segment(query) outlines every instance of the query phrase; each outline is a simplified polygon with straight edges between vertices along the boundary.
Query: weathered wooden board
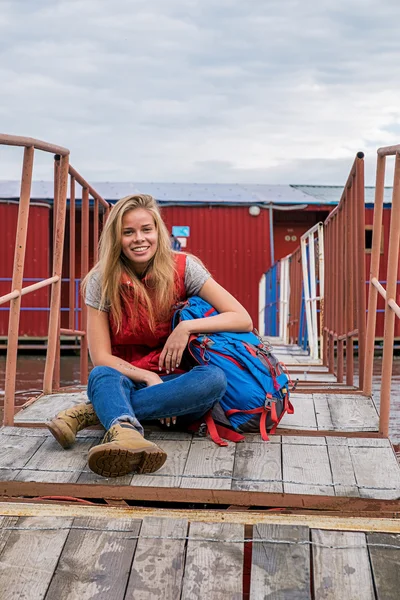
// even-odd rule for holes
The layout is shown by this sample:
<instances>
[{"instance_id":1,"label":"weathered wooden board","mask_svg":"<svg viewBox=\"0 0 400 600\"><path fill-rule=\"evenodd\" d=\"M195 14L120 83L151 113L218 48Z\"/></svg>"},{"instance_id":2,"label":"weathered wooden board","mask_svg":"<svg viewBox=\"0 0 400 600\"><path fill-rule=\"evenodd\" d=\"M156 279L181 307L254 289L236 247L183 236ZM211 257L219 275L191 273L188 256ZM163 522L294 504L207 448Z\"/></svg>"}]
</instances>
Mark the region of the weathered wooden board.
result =
<instances>
[{"instance_id":1,"label":"weathered wooden board","mask_svg":"<svg viewBox=\"0 0 400 600\"><path fill-rule=\"evenodd\" d=\"M14 480L20 471L18 469L8 468L0 469L0 481L9 481Z\"/></svg>"},{"instance_id":2,"label":"weathered wooden board","mask_svg":"<svg viewBox=\"0 0 400 600\"><path fill-rule=\"evenodd\" d=\"M258 524L253 527L253 539L251 577L251 590L250 599L255 600L266 598L286 598L296 600L311 600L310 583L310 546L307 544L309 540L309 528L302 526L293 526L262 524ZM269 542L257 542L257 539L277 541L277 543Z\"/></svg>"},{"instance_id":3,"label":"weathered wooden board","mask_svg":"<svg viewBox=\"0 0 400 600\"><path fill-rule=\"evenodd\" d=\"M293 373L293 371L291 368L290 372L292 379L304 383L337 383L337 378L333 373L325 372L309 372L305 370L301 372L300 368L297 373Z\"/></svg>"},{"instance_id":4,"label":"weathered wooden board","mask_svg":"<svg viewBox=\"0 0 400 600\"><path fill-rule=\"evenodd\" d=\"M144 425L145 433L145 437L155 443L161 442L161 440L176 441L191 441L193 437L193 434L188 432L175 430L172 428L171 430L167 429L163 430L157 429L146 430L146 424Z\"/></svg>"},{"instance_id":5,"label":"weathered wooden board","mask_svg":"<svg viewBox=\"0 0 400 600\"><path fill-rule=\"evenodd\" d=\"M28 437L16 436L5 434L1 434L0 439L0 468L14 470L23 468L30 459L40 447L44 441L45 437Z\"/></svg>"},{"instance_id":6,"label":"weathered wooden board","mask_svg":"<svg viewBox=\"0 0 400 600\"><path fill-rule=\"evenodd\" d=\"M360 488L360 497L375 498L394 499L400 497L400 469L395 454L386 439L387 447L378 447L374 445L369 445L370 440L365 440L364 446L350 446L350 452L353 464L356 479Z\"/></svg>"},{"instance_id":7,"label":"weathered wooden board","mask_svg":"<svg viewBox=\"0 0 400 600\"><path fill-rule=\"evenodd\" d=\"M52 577L73 519L68 518L40 517L31 517L27 518L19 518L15 526L19 530L11 532L1 555L0 566L0 593L2 598L9 600L18 600L22 598L32 600L40 600L44 598Z\"/></svg>"},{"instance_id":8,"label":"weathered wooden board","mask_svg":"<svg viewBox=\"0 0 400 600\"><path fill-rule=\"evenodd\" d=\"M378 431L379 418L371 397L362 396L353 394L311 394L293 393L290 398L295 410L294 415L285 415L280 423L279 428L301 429L327 431Z\"/></svg>"},{"instance_id":9,"label":"weathered wooden board","mask_svg":"<svg viewBox=\"0 0 400 600\"><path fill-rule=\"evenodd\" d=\"M325 438L297 437L282 437L282 458L284 490L287 493L329 495L334 495L333 481L332 476Z\"/></svg>"},{"instance_id":10,"label":"weathered wooden board","mask_svg":"<svg viewBox=\"0 0 400 600\"><path fill-rule=\"evenodd\" d=\"M67 450L61 448L57 442L51 437L47 437L41 446L16 477L17 480L26 481L45 481L58 483L67 482L76 482L87 463L87 455L93 443L93 439L86 439L78 440L73 447Z\"/></svg>"},{"instance_id":11,"label":"weathered wooden board","mask_svg":"<svg viewBox=\"0 0 400 600\"><path fill-rule=\"evenodd\" d=\"M376 431L379 427L379 418L375 407L371 397L351 394L326 394L324 399L328 402L332 425L331 430L350 431ZM317 403L319 394L315 394Z\"/></svg>"},{"instance_id":12,"label":"weathered wooden board","mask_svg":"<svg viewBox=\"0 0 400 600\"><path fill-rule=\"evenodd\" d=\"M326 600L375 600L372 577L370 567L365 534L358 532L349 532L312 530L311 537L313 544L313 566L315 598L320 598Z\"/></svg>"},{"instance_id":13,"label":"weathered wooden board","mask_svg":"<svg viewBox=\"0 0 400 600\"><path fill-rule=\"evenodd\" d=\"M15 527L16 523L17 523L18 519L17 517L12 517L0 516L0 556L12 532L9 528ZM0 561L1 563L1 556Z\"/></svg>"},{"instance_id":14,"label":"weathered wooden board","mask_svg":"<svg viewBox=\"0 0 400 600\"><path fill-rule=\"evenodd\" d=\"M181 484L181 488L225 489L231 489L233 468L234 464L236 445L230 442L228 447L221 447L215 444L210 439L199 439L191 444Z\"/></svg>"},{"instance_id":15,"label":"weathered wooden board","mask_svg":"<svg viewBox=\"0 0 400 600\"><path fill-rule=\"evenodd\" d=\"M29 437L51 437L51 433L47 428L45 429L34 427L22 427L15 425L17 426L4 426L0 427L0 436L5 435L9 436L22 437L24 438Z\"/></svg>"},{"instance_id":16,"label":"weathered wooden board","mask_svg":"<svg viewBox=\"0 0 400 600\"><path fill-rule=\"evenodd\" d=\"M167 461L161 469L152 475L134 475L130 485L137 486L175 487L180 487L182 482L182 478L187 460L191 443L189 440L177 441L169 441L165 439L159 439L153 438L152 441L160 446L168 455Z\"/></svg>"},{"instance_id":17,"label":"weathered wooden board","mask_svg":"<svg viewBox=\"0 0 400 600\"><path fill-rule=\"evenodd\" d=\"M143 520L126 593L125 600L135 599L150 600L157 598L164 600L175 600L180 598L186 552L186 538L188 531L188 522L183 519L166 519L154 517L150 517Z\"/></svg>"},{"instance_id":18,"label":"weathered wooden board","mask_svg":"<svg viewBox=\"0 0 400 600\"><path fill-rule=\"evenodd\" d=\"M335 484L334 488L336 496L356 497L360 496L349 447L346 443L339 445L336 444L336 438L327 437L328 452L331 466L333 480ZM347 438L341 438L346 442Z\"/></svg>"},{"instance_id":19,"label":"weathered wooden board","mask_svg":"<svg viewBox=\"0 0 400 600\"><path fill-rule=\"evenodd\" d=\"M107 485L111 486L120 485L124 485L128 486L131 484L133 476L134 475L130 474L120 477L107 478L90 471L88 466L86 465L84 469L78 478L77 483L88 484Z\"/></svg>"},{"instance_id":20,"label":"weathered wooden board","mask_svg":"<svg viewBox=\"0 0 400 600\"><path fill-rule=\"evenodd\" d=\"M315 413L318 426L319 430L329 431L333 430L334 426L332 421L332 417L328 400L329 394L313 394L314 406Z\"/></svg>"},{"instance_id":21,"label":"weathered wooden board","mask_svg":"<svg viewBox=\"0 0 400 600\"><path fill-rule=\"evenodd\" d=\"M397 599L400 594L400 535L377 533L367 533L367 541L372 568L377 600L384 600Z\"/></svg>"},{"instance_id":22,"label":"weathered wooden board","mask_svg":"<svg viewBox=\"0 0 400 600\"><path fill-rule=\"evenodd\" d=\"M76 518L73 523L46 596L46 600L58 600L63 597L72 600L123 600L126 588L133 556L136 547L141 521L132 519L111 519L106 521L99 518Z\"/></svg>"},{"instance_id":23,"label":"weathered wooden board","mask_svg":"<svg viewBox=\"0 0 400 600\"><path fill-rule=\"evenodd\" d=\"M285 415L280 424L280 428L327 431L378 431L378 416L372 398L352 394L338 394L333 390L329 393L322 394L308 393L302 393L300 387L297 392L292 394L291 399L295 407L295 415ZM82 393L64 394L42 397L24 410L17 420L28 422L45 422L54 415L59 409L84 400ZM186 432L174 431L163 431L152 428L145 433L150 440L191 441L192 435ZM89 429L79 433L78 437L98 439L104 434L102 430ZM330 386L328 381L325 386ZM325 375L320 373L319 377Z\"/></svg>"},{"instance_id":24,"label":"weathered wooden board","mask_svg":"<svg viewBox=\"0 0 400 600\"><path fill-rule=\"evenodd\" d=\"M22 422L45 422L51 419L61 411L66 409L72 406L83 402L87 402L87 395L85 390L81 392L65 393L58 393L49 395L45 395L41 397L25 409L18 412L15 417L15 423Z\"/></svg>"},{"instance_id":25,"label":"weathered wooden board","mask_svg":"<svg viewBox=\"0 0 400 600\"><path fill-rule=\"evenodd\" d=\"M317 424L312 394L303 394L295 393L297 394L292 394L290 398L295 410L293 415L285 414L278 427L279 432L279 428L292 429L306 429L317 430Z\"/></svg>"},{"instance_id":26,"label":"weathered wooden board","mask_svg":"<svg viewBox=\"0 0 400 600\"><path fill-rule=\"evenodd\" d=\"M181 600L196 600L200 598L211 598L215 600L242 600L242 586L243 560L244 542L244 526L236 524L196 523L191 523L189 529L189 538L188 542Z\"/></svg>"},{"instance_id":27,"label":"weathered wooden board","mask_svg":"<svg viewBox=\"0 0 400 600\"><path fill-rule=\"evenodd\" d=\"M236 448L235 460L232 485L232 490L246 490L272 492L283 492L282 480L281 449L280 444L276 443L271 444L267 442L262 443L238 444ZM280 436L275 436L280 440Z\"/></svg>"}]
</instances>

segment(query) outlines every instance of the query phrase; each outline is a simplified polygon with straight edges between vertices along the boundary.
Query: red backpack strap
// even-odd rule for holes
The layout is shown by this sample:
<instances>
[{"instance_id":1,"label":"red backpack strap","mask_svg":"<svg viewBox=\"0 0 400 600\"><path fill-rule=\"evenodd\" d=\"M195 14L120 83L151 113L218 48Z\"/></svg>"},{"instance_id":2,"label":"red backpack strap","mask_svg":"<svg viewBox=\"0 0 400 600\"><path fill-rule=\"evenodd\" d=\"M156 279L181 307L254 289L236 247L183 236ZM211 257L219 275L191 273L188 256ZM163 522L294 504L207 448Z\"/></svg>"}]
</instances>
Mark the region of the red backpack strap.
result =
<instances>
[{"instance_id":1,"label":"red backpack strap","mask_svg":"<svg viewBox=\"0 0 400 600\"><path fill-rule=\"evenodd\" d=\"M190 431L197 432L201 424L204 420L206 424L208 432L213 442L220 446L228 446L228 442L224 441L222 438L236 443L245 441L245 437L239 433L229 429L221 425L215 423L210 410L205 416L204 418L190 425L188 429Z\"/></svg>"},{"instance_id":2,"label":"red backpack strap","mask_svg":"<svg viewBox=\"0 0 400 600\"><path fill-rule=\"evenodd\" d=\"M229 417L231 415L236 413L251 414L261 414L260 419L260 433L263 441L270 441L267 433L266 424L267 413L270 411L270 407L262 406L254 409L245 410L233 409L228 410L225 414Z\"/></svg>"}]
</instances>

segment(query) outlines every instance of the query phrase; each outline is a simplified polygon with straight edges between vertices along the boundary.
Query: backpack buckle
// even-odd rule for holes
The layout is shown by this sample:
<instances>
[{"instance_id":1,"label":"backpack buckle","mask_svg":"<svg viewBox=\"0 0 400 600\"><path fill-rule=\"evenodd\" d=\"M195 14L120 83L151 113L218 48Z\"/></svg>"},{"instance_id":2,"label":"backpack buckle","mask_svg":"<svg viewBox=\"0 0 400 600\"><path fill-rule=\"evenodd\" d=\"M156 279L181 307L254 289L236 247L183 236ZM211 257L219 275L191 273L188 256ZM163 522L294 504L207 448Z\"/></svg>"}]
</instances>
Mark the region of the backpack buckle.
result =
<instances>
[{"instance_id":1,"label":"backpack buckle","mask_svg":"<svg viewBox=\"0 0 400 600\"><path fill-rule=\"evenodd\" d=\"M273 394L268 393L267 395L266 393L266 398L264 404L264 408L270 408L272 403L273 402L275 401L272 395Z\"/></svg>"},{"instance_id":2,"label":"backpack buckle","mask_svg":"<svg viewBox=\"0 0 400 600\"><path fill-rule=\"evenodd\" d=\"M197 433L196 431L196 436L201 437L206 437L207 435L207 424L204 422L200 424Z\"/></svg>"}]
</instances>

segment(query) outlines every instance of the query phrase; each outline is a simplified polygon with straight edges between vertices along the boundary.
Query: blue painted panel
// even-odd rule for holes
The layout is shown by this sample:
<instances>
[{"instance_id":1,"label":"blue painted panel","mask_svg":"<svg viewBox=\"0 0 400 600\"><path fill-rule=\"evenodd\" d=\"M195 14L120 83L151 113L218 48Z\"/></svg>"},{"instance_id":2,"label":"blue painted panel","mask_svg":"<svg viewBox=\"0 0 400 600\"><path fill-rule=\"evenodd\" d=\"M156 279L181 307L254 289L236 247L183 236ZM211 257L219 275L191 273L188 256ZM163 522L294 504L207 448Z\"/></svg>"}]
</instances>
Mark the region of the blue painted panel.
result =
<instances>
[{"instance_id":1,"label":"blue painted panel","mask_svg":"<svg viewBox=\"0 0 400 600\"><path fill-rule=\"evenodd\" d=\"M190 226L173 226L172 229L172 234L176 237L189 237L190 235Z\"/></svg>"}]
</instances>

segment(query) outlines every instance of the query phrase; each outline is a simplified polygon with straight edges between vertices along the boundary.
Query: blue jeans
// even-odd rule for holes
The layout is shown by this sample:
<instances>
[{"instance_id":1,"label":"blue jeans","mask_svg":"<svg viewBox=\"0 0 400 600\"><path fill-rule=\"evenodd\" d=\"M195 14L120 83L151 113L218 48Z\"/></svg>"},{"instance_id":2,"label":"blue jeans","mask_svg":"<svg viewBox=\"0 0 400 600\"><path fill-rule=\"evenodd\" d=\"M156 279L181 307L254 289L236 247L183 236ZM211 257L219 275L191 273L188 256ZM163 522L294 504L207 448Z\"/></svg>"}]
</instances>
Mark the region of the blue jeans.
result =
<instances>
[{"instance_id":1,"label":"blue jeans","mask_svg":"<svg viewBox=\"0 0 400 600\"><path fill-rule=\"evenodd\" d=\"M111 367L103 366L95 367L90 373L87 390L89 399L92 403L98 418L106 430L118 422L127 421L133 424L142 435L143 431L140 421L166 418L174 416L178 417L187 416L189 423L198 420L222 398L226 389L226 378L224 373L219 367L208 365L195 367L190 371L181 375L173 374L161 377L164 383L148 387L143 383L136 383Z\"/></svg>"}]
</instances>

